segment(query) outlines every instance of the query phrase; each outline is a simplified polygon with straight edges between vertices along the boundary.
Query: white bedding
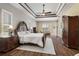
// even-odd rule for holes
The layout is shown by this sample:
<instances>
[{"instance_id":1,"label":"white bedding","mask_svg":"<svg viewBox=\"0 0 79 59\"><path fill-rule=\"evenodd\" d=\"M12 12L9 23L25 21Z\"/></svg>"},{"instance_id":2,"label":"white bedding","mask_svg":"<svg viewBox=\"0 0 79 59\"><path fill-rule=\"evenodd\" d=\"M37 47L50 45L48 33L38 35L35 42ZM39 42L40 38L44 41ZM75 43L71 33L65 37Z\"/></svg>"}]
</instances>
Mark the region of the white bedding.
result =
<instances>
[{"instance_id":1,"label":"white bedding","mask_svg":"<svg viewBox=\"0 0 79 59\"><path fill-rule=\"evenodd\" d=\"M43 47L42 36L43 38L43 33L29 33L21 32L23 33L18 33L19 39L20 39L20 43L32 43L37 44L42 47Z\"/></svg>"}]
</instances>

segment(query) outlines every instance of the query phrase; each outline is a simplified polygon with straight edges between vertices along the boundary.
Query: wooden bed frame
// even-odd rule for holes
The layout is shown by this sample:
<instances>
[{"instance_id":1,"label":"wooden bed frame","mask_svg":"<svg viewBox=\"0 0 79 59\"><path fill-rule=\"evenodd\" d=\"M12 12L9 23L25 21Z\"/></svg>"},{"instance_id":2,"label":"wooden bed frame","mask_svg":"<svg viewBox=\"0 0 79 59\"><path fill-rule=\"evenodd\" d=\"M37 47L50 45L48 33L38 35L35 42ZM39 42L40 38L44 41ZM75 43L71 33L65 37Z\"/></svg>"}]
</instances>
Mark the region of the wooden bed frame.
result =
<instances>
[{"instance_id":1,"label":"wooden bed frame","mask_svg":"<svg viewBox=\"0 0 79 59\"><path fill-rule=\"evenodd\" d=\"M19 39L17 32L20 31L28 31L28 29L27 24L23 21L19 22L19 23L16 28L15 31L15 36L16 34L18 41ZM42 38L43 46L42 48L46 47L45 46L46 36L45 33ZM39 46L39 45L31 43L24 43L26 44ZM21 29L21 27L22 27L22 28ZM20 44L20 43L19 42L19 44Z\"/></svg>"}]
</instances>

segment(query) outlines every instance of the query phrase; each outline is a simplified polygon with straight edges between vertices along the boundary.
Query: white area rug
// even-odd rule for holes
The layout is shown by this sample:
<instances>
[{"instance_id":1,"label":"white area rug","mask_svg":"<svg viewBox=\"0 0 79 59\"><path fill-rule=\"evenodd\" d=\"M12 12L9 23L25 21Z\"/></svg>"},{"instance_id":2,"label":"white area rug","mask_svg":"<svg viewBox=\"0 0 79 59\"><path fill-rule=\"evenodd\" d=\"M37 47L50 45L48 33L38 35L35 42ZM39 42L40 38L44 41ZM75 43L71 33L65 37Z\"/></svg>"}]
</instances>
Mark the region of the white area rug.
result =
<instances>
[{"instance_id":1,"label":"white area rug","mask_svg":"<svg viewBox=\"0 0 79 59\"><path fill-rule=\"evenodd\" d=\"M49 54L56 55L54 48L54 46L52 40L52 39L47 37L46 39L46 43L44 48L42 48L35 46L23 45L20 46L16 49L24 50L37 52Z\"/></svg>"}]
</instances>

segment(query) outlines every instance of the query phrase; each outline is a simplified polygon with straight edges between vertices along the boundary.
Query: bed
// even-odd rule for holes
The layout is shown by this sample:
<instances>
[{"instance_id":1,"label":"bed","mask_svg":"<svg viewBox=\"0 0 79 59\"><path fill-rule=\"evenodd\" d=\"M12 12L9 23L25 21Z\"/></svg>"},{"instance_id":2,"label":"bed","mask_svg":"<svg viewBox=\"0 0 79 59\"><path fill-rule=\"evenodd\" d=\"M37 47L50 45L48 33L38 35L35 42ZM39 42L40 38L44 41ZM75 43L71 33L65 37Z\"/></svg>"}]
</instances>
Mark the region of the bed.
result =
<instances>
[{"instance_id":1,"label":"bed","mask_svg":"<svg viewBox=\"0 0 79 59\"><path fill-rule=\"evenodd\" d=\"M15 30L15 32L19 40L19 44L25 44L23 45L27 44L25 45L31 45L38 46L44 48L45 47L46 35L42 33L33 33L29 32L27 25L24 21L23 21L19 22L19 23L17 27Z\"/></svg>"}]
</instances>

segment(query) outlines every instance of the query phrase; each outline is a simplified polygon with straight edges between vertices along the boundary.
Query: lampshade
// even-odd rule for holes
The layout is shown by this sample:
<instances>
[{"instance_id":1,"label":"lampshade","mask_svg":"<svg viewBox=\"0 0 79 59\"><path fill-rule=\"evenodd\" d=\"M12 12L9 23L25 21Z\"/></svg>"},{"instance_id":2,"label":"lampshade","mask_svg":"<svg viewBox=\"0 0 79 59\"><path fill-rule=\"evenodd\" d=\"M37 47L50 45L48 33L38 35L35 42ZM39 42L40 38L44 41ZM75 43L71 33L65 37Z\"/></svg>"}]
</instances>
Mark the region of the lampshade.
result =
<instances>
[{"instance_id":1,"label":"lampshade","mask_svg":"<svg viewBox=\"0 0 79 59\"><path fill-rule=\"evenodd\" d=\"M9 25L9 29L12 30L13 30L13 26L11 25Z\"/></svg>"},{"instance_id":2,"label":"lampshade","mask_svg":"<svg viewBox=\"0 0 79 59\"><path fill-rule=\"evenodd\" d=\"M30 29L33 29L33 27L30 27Z\"/></svg>"},{"instance_id":3,"label":"lampshade","mask_svg":"<svg viewBox=\"0 0 79 59\"><path fill-rule=\"evenodd\" d=\"M42 16L45 16L45 13L42 13Z\"/></svg>"}]
</instances>

